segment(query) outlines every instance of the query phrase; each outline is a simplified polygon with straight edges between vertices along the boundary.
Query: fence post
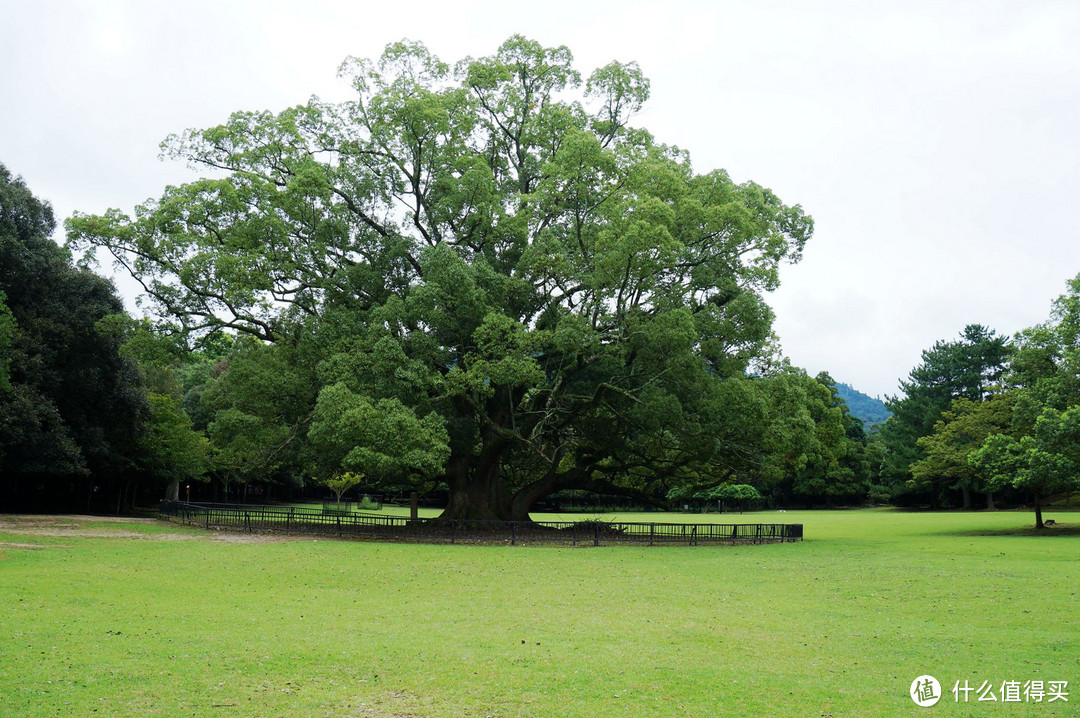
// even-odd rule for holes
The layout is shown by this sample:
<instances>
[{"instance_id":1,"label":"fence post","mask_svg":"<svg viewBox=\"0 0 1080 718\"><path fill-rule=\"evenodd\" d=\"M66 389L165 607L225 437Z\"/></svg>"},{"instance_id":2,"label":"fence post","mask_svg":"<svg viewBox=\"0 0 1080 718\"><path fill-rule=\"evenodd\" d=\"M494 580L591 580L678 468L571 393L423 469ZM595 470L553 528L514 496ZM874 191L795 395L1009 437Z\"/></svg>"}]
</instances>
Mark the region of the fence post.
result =
<instances>
[{"instance_id":1,"label":"fence post","mask_svg":"<svg viewBox=\"0 0 1080 718\"><path fill-rule=\"evenodd\" d=\"M511 521L511 545L516 545L516 521Z\"/></svg>"},{"instance_id":2,"label":"fence post","mask_svg":"<svg viewBox=\"0 0 1080 718\"><path fill-rule=\"evenodd\" d=\"M600 533L599 522L594 522L594 546L599 546L599 541Z\"/></svg>"},{"instance_id":3,"label":"fence post","mask_svg":"<svg viewBox=\"0 0 1080 718\"><path fill-rule=\"evenodd\" d=\"M206 528L209 529L210 525L210 521L212 509L208 508L206 510Z\"/></svg>"},{"instance_id":4,"label":"fence post","mask_svg":"<svg viewBox=\"0 0 1080 718\"><path fill-rule=\"evenodd\" d=\"M652 546L654 543L655 523L650 523L649 540L649 546Z\"/></svg>"},{"instance_id":5,"label":"fence post","mask_svg":"<svg viewBox=\"0 0 1080 718\"><path fill-rule=\"evenodd\" d=\"M572 524L572 546L576 547L577 541L577 523L575 520Z\"/></svg>"}]
</instances>

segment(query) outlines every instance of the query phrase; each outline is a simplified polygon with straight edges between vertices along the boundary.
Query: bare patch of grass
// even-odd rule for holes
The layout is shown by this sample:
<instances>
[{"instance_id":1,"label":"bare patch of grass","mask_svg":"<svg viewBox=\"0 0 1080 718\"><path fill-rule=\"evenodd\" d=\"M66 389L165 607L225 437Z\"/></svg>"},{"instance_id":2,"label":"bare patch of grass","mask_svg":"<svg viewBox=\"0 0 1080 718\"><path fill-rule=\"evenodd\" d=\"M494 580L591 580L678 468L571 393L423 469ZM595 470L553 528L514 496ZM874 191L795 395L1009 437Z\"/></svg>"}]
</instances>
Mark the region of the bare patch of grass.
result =
<instances>
[{"instance_id":1,"label":"bare patch of grass","mask_svg":"<svg viewBox=\"0 0 1080 718\"><path fill-rule=\"evenodd\" d=\"M64 516L0 516L0 533L29 536L123 539L169 541L211 540L229 543L272 543L288 541L309 540L301 537L277 534L258 534L227 531L191 529L163 523L156 519L126 519L118 517L107 517L68 515Z\"/></svg>"},{"instance_id":2,"label":"bare patch of grass","mask_svg":"<svg viewBox=\"0 0 1080 718\"><path fill-rule=\"evenodd\" d=\"M15 549L40 550L46 547L45 546L38 544L21 543L13 542L0 541L0 549L10 548Z\"/></svg>"}]
</instances>

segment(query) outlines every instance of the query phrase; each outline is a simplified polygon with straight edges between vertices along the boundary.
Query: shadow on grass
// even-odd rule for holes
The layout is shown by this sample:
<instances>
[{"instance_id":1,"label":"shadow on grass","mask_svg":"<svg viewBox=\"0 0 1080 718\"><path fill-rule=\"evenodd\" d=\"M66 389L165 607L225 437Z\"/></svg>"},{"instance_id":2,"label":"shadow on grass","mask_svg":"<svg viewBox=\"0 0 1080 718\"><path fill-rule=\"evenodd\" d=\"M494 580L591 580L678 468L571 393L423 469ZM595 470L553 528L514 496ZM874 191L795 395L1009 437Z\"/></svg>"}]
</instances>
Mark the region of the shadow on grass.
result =
<instances>
[{"instance_id":1,"label":"shadow on grass","mask_svg":"<svg viewBox=\"0 0 1080 718\"><path fill-rule=\"evenodd\" d=\"M1080 536L1080 524L1066 524L1056 523L1040 530L1031 525L998 529L981 529L943 532L944 535L963 536L1014 536L1051 537Z\"/></svg>"}]
</instances>

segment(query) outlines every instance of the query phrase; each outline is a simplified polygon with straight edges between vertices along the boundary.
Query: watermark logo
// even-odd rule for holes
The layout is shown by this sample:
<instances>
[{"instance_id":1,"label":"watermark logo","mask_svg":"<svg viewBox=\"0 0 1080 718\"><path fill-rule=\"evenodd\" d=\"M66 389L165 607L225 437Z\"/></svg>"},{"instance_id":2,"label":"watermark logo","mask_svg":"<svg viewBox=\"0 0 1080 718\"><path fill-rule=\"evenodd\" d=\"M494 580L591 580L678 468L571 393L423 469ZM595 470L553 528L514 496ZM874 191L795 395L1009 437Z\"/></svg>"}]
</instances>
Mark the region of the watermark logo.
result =
<instances>
[{"instance_id":1,"label":"watermark logo","mask_svg":"<svg viewBox=\"0 0 1080 718\"><path fill-rule=\"evenodd\" d=\"M995 689L996 684L985 679L978 688L965 679L962 685L958 680L952 689L955 702L1011 702L1038 703L1069 702L1068 693L1068 681L1027 680L1022 682L1018 680L1005 680Z\"/></svg>"},{"instance_id":2,"label":"watermark logo","mask_svg":"<svg viewBox=\"0 0 1080 718\"><path fill-rule=\"evenodd\" d=\"M935 705L940 699L942 695L940 683L933 676L927 675L921 675L912 682L909 693L914 702L921 707L929 707Z\"/></svg>"},{"instance_id":3,"label":"watermark logo","mask_svg":"<svg viewBox=\"0 0 1080 718\"><path fill-rule=\"evenodd\" d=\"M985 679L978 683L973 683L966 679L961 683L958 679L950 691L955 703L984 702L1021 703L1069 703L1068 681L1044 680L1004 680L999 683ZM935 705L943 697L940 683L931 675L921 675L911 683L909 694L914 702L921 707L929 707Z\"/></svg>"}]
</instances>

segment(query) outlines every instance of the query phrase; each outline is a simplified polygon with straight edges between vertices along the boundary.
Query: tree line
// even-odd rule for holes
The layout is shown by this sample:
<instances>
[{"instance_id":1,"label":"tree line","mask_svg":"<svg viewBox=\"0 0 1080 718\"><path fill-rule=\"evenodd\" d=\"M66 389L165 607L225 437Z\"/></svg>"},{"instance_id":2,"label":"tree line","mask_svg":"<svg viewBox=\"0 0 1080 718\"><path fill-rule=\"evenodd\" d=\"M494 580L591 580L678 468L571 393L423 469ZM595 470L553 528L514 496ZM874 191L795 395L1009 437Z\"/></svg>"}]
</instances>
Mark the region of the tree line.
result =
<instances>
[{"instance_id":1,"label":"tree line","mask_svg":"<svg viewBox=\"0 0 1080 718\"><path fill-rule=\"evenodd\" d=\"M333 105L317 99L279 113L236 112L224 125L170 137L164 151L208 170L208 178L173 188L128 213L77 214L66 222L67 248L54 245L51 209L4 169L0 211L0 409L0 495L7 504L130 505L141 490L177 497L181 491L234 500L359 481L368 490L444 492L447 518L523 519L539 502L571 492L587 492L658 505L750 500L755 493L773 502L840 503L981 491L986 477L944 484L937 467L916 479L936 423L950 413L997 401L999 382L1034 360L1005 346L999 364L992 333L964 339L986 367L937 367L936 346L877 436L851 415L828 373L812 377L781 356L764 294L777 286L781 265L798 261L813 232L812 218L754 182L737 184L723 171L695 174L688 155L629 123L649 95L649 83L635 63L611 63L583 79L566 47L549 48L515 35L490 56L445 64L419 43L396 43L376 61L349 59L341 68L356 92L354 100ZM112 286L89 269L98 254L109 256L139 282L153 310L154 321L126 316ZM1027 450L1020 433L1015 441L980 455L971 476L1011 476ZM1051 430L1040 409L1031 426L1031 437ZM1046 394L1024 385L1031 402ZM1053 405L1067 424L1069 405ZM1044 362L1062 361L1046 348Z\"/></svg>"},{"instance_id":2,"label":"tree line","mask_svg":"<svg viewBox=\"0 0 1080 718\"><path fill-rule=\"evenodd\" d=\"M887 402L893 415L882 427L883 460L880 480L887 496L898 503L927 502L933 506L973 507L973 495L984 495L987 509L995 507L995 497L1004 495L1009 502L1032 505L1037 527L1043 528L1042 505L1047 498L1080 491L1080 275L1067 283L1066 291L1053 302L1047 321L1021 331L1012 340L980 325L967 326L957 341L939 342L922 354L922 361L901 385L905 395Z\"/></svg>"}]
</instances>

